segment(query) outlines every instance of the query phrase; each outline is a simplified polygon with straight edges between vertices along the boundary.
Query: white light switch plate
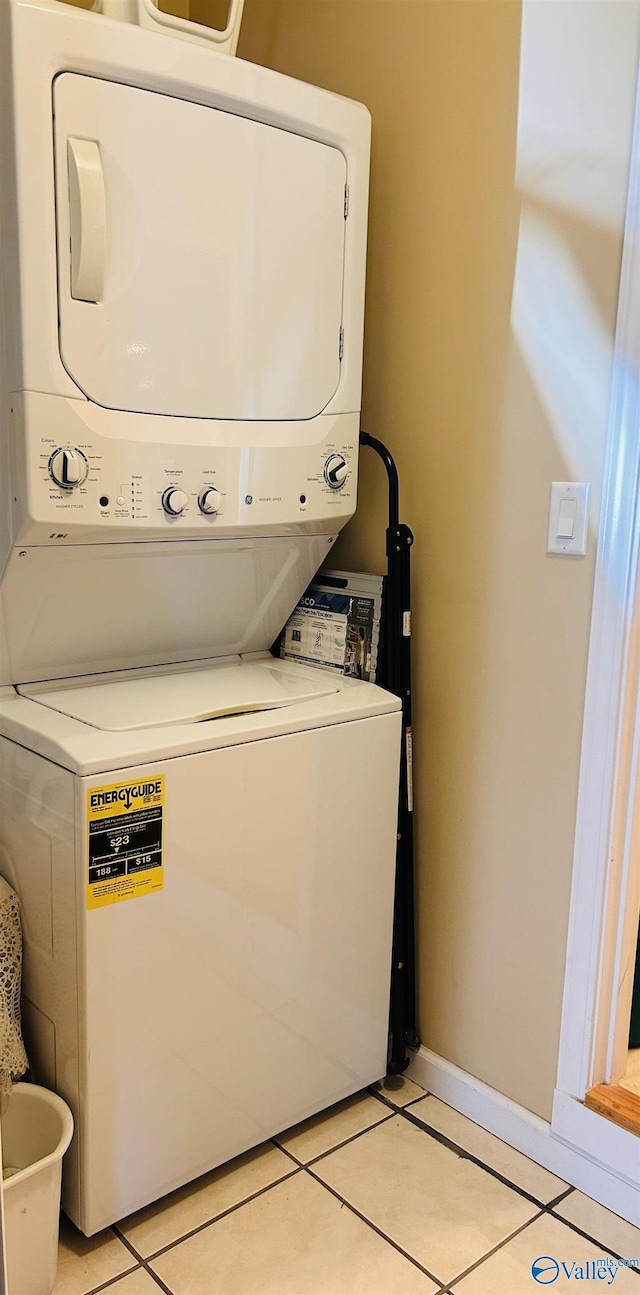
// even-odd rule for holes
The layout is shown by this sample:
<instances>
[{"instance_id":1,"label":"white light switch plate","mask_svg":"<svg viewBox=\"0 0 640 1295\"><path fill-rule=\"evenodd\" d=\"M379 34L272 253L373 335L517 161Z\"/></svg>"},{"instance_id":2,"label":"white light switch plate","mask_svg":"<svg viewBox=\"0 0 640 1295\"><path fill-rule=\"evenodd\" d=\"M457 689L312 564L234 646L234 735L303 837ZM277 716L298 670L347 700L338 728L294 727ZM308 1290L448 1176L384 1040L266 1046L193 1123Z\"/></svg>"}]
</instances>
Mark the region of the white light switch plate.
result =
<instances>
[{"instance_id":1,"label":"white light switch plate","mask_svg":"<svg viewBox=\"0 0 640 1295\"><path fill-rule=\"evenodd\" d=\"M552 482L549 517L547 553L569 556L585 556L587 548L590 483L564 482ZM572 527L574 535L567 535L566 531Z\"/></svg>"}]
</instances>

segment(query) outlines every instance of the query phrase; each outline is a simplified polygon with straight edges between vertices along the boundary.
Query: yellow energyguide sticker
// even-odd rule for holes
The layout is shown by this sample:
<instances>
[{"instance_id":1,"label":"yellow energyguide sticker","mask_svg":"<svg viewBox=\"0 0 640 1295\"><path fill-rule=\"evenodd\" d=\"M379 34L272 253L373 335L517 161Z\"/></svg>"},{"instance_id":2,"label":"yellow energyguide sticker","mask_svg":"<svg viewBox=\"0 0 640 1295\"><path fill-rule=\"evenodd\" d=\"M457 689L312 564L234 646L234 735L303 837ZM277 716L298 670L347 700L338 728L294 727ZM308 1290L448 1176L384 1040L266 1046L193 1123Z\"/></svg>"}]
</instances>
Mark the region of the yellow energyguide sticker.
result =
<instances>
[{"instance_id":1,"label":"yellow energyguide sticker","mask_svg":"<svg viewBox=\"0 0 640 1295\"><path fill-rule=\"evenodd\" d=\"M87 908L94 909L153 893L163 888L163 845L164 775L153 775L91 788L87 792Z\"/></svg>"}]
</instances>

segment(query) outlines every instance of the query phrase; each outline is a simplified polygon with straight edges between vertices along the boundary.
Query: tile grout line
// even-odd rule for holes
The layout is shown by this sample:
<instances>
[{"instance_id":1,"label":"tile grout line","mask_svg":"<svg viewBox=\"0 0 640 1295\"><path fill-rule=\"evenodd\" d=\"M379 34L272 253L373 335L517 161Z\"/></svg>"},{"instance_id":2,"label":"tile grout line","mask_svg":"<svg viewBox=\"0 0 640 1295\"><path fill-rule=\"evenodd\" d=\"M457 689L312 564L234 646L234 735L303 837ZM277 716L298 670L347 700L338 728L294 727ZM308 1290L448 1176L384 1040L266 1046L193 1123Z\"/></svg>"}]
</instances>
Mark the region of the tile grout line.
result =
<instances>
[{"instance_id":1,"label":"tile grout line","mask_svg":"<svg viewBox=\"0 0 640 1295\"><path fill-rule=\"evenodd\" d=\"M136 1263L136 1266L123 1272L118 1274L114 1277L110 1278L105 1282L82 1294L84 1295L101 1295L102 1291L107 1291L119 1281L141 1270L141 1265Z\"/></svg>"},{"instance_id":2,"label":"tile grout line","mask_svg":"<svg viewBox=\"0 0 640 1295\"><path fill-rule=\"evenodd\" d=\"M404 1107L396 1104L386 1097L383 1092L374 1086L369 1086L365 1091L376 1100L383 1104L388 1108L398 1114ZM422 1100L424 1098L414 1098L411 1102ZM431 1095L425 1090L423 1096L425 1097ZM407 1102L407 1106L411 1104Z\"/></svg>"},{"instance_id":3,"label":"tile grout line","mask_svg":"<svg viewBox=\"0 0 640 1295\"><path fill-rule=\"evenodd\" d=\"M559 1204L576 1191L576 1190L573 1186L569 1186L566 1190L550 1201L546 1203L545 1208L549 1210L554 1209Z\"/></svg>"},{"instance_id":4,"label":"tile grout line","mask_svg":"<svg viewBox=\"0 0 640 1295\"><path fill-rule=\"evenodd\" d=\"M591 1235L558 1213L557 1215L550 1205L545 1211L553 1218L563 1224L582 1238L588 1241L592 1244L601 1248L604 1253L617 1259L622 1260L626 1257L617 1253L608 1245ZM630 1270L634 1272L640 1273L640 1268L630 1266ZM634 1226L632 1223L628 1226Z\"/></svg>"},{"instance_id":5,"label":"tile grout line","mask_svg":"<svg viewBox=\"0 0 640 1295\"><path fill-rule=\"evenodd\" d=\"M113 1288L116 1283L130 1276L143 1270L141 1264L135 1267L130 1269L126 1272L119 1275L96 1287L91 1288L88 1292L83 1292L82 1295L102 1295L103 1292L107 1292Z\"/></svg>"},{"instance_id":6,"label":"tile grout line","mask_svg":"<svg viewBox=\"0 0 640 1295\"><path fill-rule=\"evenodd\" d=\"M433 1127L425 1124L415 1116L407 1110L403 1109L400 1113L413 1127L426 1134L461 1158L471 1162L508 1188L540 1209L545 1208L545 1202L520 1186L491 1166L486 1164L475 1155Z\"/></svg>"},{"instance_id":7,"label":"tile grout line","mask_svg":"<svg viewBox=\"0 0 640 1295\"><path fill-rule=\"evenodd\" d=\"M342 1207L346 1208L375 1233L393 1249L401 1255L440 1288L441 1284L440 1280L416 1258L406 1251L394 1240L386 1234L370 1219L360 1212L353 1204L343 1197L333 1188L314 1173L308 1166L303 1166L304 1170L312 1180L322 1187L340 1203Z\"/></svg>"},{"instance_id":8,"label":"tile grout line","mask_svg":"<svg viewBox=\"0 0 640 1295\"><path fill-rule=\"evenodd\" d=\"M148 1261L143 1257L139 1255L135 1248L125 1235L119 1230L117 1226L113 1226L112 1230L129 1252L135 1257L139 1259L139 1267L146 1272L164 1294L165 1295L173 1295L172 1291L150 1267Z\"/></svg>"},{"instance_id":9,"label":"tile grout line","mask_svg":"<svg viewBox=\"0 0 640 1295\"><path fill-rule=\"evenodd\" d=\"M314 1181L340 1202L341 1206L346 1208L381 1238L438 1286L440 1284L438 1279L418 1261L405 1251L391 1238L384 1233L381 1229L365 1216L354 1206L313 1172L311 1165L319 1162L324 1156L317 1157L314 1161L304 1164L300 1161L287 1148L286 1153ZM352 1142L386 1121L379 1121L347 1141Z\"/></svg>"},{"instance_id":10,"label":"tile grout line","mask_svg":"<svg viewBox=\"0 0 640 1295\"><path fill-rule=\"evenodd\" d=\"M509 1188L541 1209L549 1210L576 1190L569 1184L564 1191L547 1203L526 1190L459 1144L455 1142L439 1130L421 1120L410 1111L409 1106L425 1099L419 1098L401 1108L397 1108L396 1113L404 1117L411 1124L427 1134L461 1158L469 1160ZM557 1176L535 1161L530 1162L556 1178ZM498 1137L487 1130L483 1130L491 1136ZM530 1159L521 1152L517 1152L526 1159ZM433 1094L425 1093L425 1097ZM504 1143L508 1148L511 1144Z\"/></svg>"},{"instance_id":11,"label":"tile grout line","mask_svg":"<svg viewBox=\"0 0 640 1295\"><path fill-rule=\"evenodd\" d=\"M277 1134L272 1140L279 1150L291 1158L293 1162L301 1168L306 1168L319 1162L332 1154L366 1135L390 1120L394 1112L390 1111L388 1116L369 1125L332 1146L307 1161L300 1159L286 1146L282 1143L277 1142Z\"/></svg>"},{"instance_id":12,"label":"tile grout line","mask_svg":"<svg viewBox=\"0 0 640 1295\"><path fill-rule=\"evenodd\" d=\"M459 1283L505 1247L544 1215L545 1210L541 1209L538 1214L534 1216L512 1232L484 1255L450 1280L438 1295L453 1295L453 1287Z\"/></svg>"},{"instance_id":13,"label":"tile grout line","mask_svg":"<svg viewBox=\"0 0 640 1295\"><path fill-rule=\"evenodd\" d=\"M392 1118L391 1111L388 1116L379 1120L345 1139L307 1161L298 1160L293 1153L289 1153L292 1157L301 1167L306 1168L310 1165L316 1164L334 1152L343 1148L362 1137L376 1128L380 1127ZM282 1144L276 1143L280 1150L286 1150Z\"/></svg>"},{"instance_id":14,"label":"tile grout line","mask_svg":"<svg viewBox=\"0 0 640 1295\"><path fill-rule=\"evenodd\" d=\"M282 1152L285 1155L296 1165L298 1169L302 1169L306 1166L287 1148L280 1146L279 1148Z\"/></svg>"},{"instance_id":15,"label":"tile grout line","mask_svg":"<svg viewBox=\"0 0 640 1295\"><path fill-rule=\"evenodd\" d=\"M125 1243L132 1253L138 1257L143 1265L147 1265L159 1257L238 1210L247 1204L257 1199L269 1191L297 1175L303 1167L294 1160L295 1168L281 1177L274 1180L260 1189L213 1216L172 1241L154 1251L146 1257L141 1256L130 1241L114 1226L114 1230L120 1239Z\"/></svg>"}]
</instances>

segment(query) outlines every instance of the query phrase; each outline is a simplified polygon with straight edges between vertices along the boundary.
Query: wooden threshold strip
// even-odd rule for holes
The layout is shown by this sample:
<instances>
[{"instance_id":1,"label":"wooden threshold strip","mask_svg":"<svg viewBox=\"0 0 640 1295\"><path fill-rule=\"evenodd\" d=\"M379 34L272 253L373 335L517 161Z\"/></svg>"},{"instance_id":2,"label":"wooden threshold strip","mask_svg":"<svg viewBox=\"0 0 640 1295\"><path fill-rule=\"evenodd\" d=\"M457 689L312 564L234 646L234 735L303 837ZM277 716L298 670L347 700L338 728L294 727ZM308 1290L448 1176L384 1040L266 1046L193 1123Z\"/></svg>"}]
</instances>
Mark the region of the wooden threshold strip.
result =
<instances>
[{"instance_id":1,"label":"wooden threshold strip","mask_svg":"<svg viewBox=\"0 0 640 1295\"><path fill-rule=\"evenodd\" d=\"M602 1084L593 1088L586 1094L585 1103L588 1108L612 1121L634 1134L640 1137L640 1096L622 1087L615 1085Z\"/></svg>"}]
</instances>

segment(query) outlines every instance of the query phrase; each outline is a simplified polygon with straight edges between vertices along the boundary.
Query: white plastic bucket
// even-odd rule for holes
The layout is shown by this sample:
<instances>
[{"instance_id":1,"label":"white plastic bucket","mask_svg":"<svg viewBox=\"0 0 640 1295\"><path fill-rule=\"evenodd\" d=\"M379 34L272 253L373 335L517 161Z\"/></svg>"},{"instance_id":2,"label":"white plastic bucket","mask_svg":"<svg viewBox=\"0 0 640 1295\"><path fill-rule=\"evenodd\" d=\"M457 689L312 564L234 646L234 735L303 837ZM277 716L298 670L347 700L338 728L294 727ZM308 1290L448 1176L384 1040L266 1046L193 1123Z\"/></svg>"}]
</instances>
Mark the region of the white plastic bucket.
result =
<instances>
[{"instance_id":1,"label":"white plastic bucket","mask_svg":"<svg viewBox=\"0 0 640 1295\"><path fill-rule=\"evenodd\" d=\"M62 1159L73 1135L73 1117L65 1102L54 1093L33 1084L18 1083L13 1087L2 1116L2 1157L4 1166L16 1170L3 1184L7 1270L9 1295L50 1295L56 1279L59 1227Z\"/></svg>"}]
</instances>

